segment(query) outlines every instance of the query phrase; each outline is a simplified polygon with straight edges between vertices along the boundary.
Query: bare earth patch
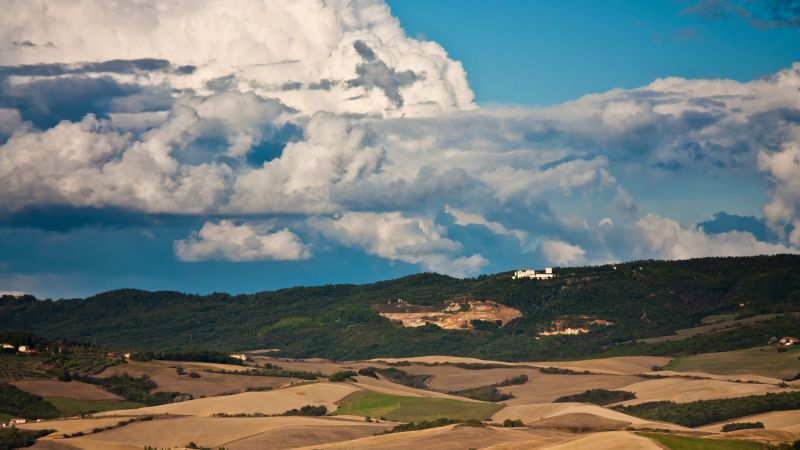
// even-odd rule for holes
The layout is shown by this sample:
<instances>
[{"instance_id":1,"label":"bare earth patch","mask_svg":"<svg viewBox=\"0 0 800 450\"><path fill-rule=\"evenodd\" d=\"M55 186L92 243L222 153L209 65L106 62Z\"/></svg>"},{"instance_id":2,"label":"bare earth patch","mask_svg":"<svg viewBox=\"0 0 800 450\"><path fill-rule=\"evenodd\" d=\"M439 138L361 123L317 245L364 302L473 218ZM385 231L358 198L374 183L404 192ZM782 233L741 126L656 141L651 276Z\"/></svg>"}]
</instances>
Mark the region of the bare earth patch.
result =
<instances>
[{"instance_id":1,"label":"bare earth patch","mask_svg":"<svg viewBox=\"0 0 800 450\"><path fill-rule=\"evenodd\" d=\"M394 321L401 322L404 327L418 327L428 324L434 324L444 329L453 329L458 330L473 329L472 320L478 320L495 323L503 326L512 320L522 316L521 312L517 309L488 300L482 301L471 300L462 302L453 302L443 306L435 307L412 305L401 300L373 306L382 316Z\"/></svg>"}]
</instances>

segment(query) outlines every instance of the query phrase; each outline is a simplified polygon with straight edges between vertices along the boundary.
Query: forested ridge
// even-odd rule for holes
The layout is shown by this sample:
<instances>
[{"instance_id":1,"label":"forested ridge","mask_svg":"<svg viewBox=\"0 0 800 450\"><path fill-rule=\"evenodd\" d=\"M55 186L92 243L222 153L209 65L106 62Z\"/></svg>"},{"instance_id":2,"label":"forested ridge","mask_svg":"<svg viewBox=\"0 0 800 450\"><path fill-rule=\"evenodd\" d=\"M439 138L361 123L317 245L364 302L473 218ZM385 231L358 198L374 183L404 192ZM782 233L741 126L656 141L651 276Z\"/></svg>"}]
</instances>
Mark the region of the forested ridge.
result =
<instances>
[{"instance_id":1,"label":"forested ridge","mask_svg":"<svg viewBox=\"0 0 800 450\"><path fill-rule=\"evenodd\" d=\"M44 301L29 297L0 297L0 322L5 330L32 331L45 337L89 341L115 349L158 351L280 349L283 356L346 359L434 354L446 354L510 360L549 358L577 358L596 355L654 354L687 354L764 345L772 335L800 334L800 320L787 316L710 335L654 344L633 343L634 339L671 334L676 330L698 325L704 316L734 313L744 317L758 314L800 311L800 256L780 255L759 257L707 258L679 261L642 261L594 267L556 268L555 280L512 280L511 273L480 276L469 280L427 273L366 285L333 285L293 288L236 296L220 293L201 295L121 289L82 299ZM370 306L399 298L418 305L433 305L448 301L491 300L519 309L524 315L502 328L477 331L444 330L432 325L408 329L379 316ZM613 321L613 326L597 327L588 335L538 337L538 332L560 316L582 314Z\"/></svg>"}]
</instances>

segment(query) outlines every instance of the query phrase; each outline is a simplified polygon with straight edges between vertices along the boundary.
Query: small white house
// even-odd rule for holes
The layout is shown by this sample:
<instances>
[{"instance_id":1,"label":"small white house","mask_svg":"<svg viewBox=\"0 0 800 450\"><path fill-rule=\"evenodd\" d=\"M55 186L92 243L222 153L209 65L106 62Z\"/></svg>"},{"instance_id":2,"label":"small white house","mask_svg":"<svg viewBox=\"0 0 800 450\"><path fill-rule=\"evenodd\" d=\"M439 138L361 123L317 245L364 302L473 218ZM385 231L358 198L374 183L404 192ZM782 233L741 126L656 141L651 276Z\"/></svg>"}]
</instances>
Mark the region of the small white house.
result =
<instances>
[{"instance_id":1,"label":"small white house","mask_svg":"<svg viewBox=\"0 0 800 450\"><path fill-rule=\"evenodd\" d=\"M547 268L543 271L539 271L527 269L525 270L518 270L513 273L512 279L520 279L524 278L535 279L550 279L555 277L552 268Z\"/></svg>"},{"instance_id":2,"label":"small white house","mask_svg":"<svg viewBox=\"0 0 800 450\"><path fill-rule=\"evenodd\" d=\"M34 351L28 346L24 345L20 345L18 348L18 352L21 353L31 353Z\"/></svg>"}]
</instances>

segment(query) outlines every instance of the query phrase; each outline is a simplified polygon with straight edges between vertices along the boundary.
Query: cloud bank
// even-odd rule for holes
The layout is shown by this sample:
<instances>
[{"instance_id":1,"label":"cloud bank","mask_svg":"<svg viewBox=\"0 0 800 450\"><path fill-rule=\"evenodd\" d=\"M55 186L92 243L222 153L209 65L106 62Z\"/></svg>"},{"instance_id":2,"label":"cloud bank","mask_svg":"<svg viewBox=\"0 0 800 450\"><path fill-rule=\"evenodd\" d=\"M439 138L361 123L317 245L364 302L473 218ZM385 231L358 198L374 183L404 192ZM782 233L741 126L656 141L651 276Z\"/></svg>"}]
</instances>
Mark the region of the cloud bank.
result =
<instances>
[{"instance_id":1,"label":"cloud bank","mask_svg":"<svg viewBox=\"0 0 800 450\"><path fill-rule=\"evenodd\" d=\"M601 263L636 258L687 258L700 256L798 252L800 236L800 63L756 81L663 78L636 89L616 89L546 108L478 108L463 69L439 44L409 37L381 1L197 1L189 8L179 1L10 1L0 22L0 217L3 223L19 223L33 212L55 207L129 214L154 220L179 217L204 223L173 243L174 256L182 261L313 261L318 249L348 247L380 259L458 276L472 276L489 267L510 269L508 261L528 260L557 265ZM683 190L689 181L722 190L747 188L764 192L764 204L747 204L747 214L760 214L777 240L767 243L740 229L714 233L673 217L686 209L701 210L695 223L716 214Z\"/></svg>"}]
</instances>

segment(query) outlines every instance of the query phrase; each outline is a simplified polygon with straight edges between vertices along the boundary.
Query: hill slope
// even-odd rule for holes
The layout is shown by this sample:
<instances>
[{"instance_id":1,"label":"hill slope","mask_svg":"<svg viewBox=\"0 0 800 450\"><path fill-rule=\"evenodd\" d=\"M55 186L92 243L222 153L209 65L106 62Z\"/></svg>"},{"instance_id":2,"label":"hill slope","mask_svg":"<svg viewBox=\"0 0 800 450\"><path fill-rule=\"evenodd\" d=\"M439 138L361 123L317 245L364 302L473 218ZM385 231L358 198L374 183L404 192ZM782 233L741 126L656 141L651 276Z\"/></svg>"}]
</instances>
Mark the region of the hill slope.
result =
<instances>
[{"instance_id":1,"label":"hill slope","mask_svg":"<svg viewBox=\"0 0 800 450\"><path fill-rule=\"evenodd\" d=\"M800 334L800 321L790 315L714 333L649 344L630 342L636 339L671 334L680 329L699 325L704 317L720 314L748 315L800 311L800 256L782 255L766 257L710 258L671 262L645 261L595 267L556 269L556 280L512 280L510 272L462 280L434 274L422 274L366 285L335 285L295 288L237 296L216 293L205 296L124 289L107 292L89 298L60 301L40 301L33 298L0 297L0 321L5 329L32 331L47 337L90 341L114 348L157 350L208 348L227 350L280 348L285 356L345 359L433 354L445 354L510 360L574 358L602 354L688 354L736 349L765 344L772 335ZM444 330L432 325L409 329L380 316L371 306L398 299L421 306L472 300L490 300L518 309L523 315L500 329L487 322L472 331ZM614 325L594 327L588 335L542 337L538 334L565 316L607 320Z\"/></svg>"}]
</instances>

